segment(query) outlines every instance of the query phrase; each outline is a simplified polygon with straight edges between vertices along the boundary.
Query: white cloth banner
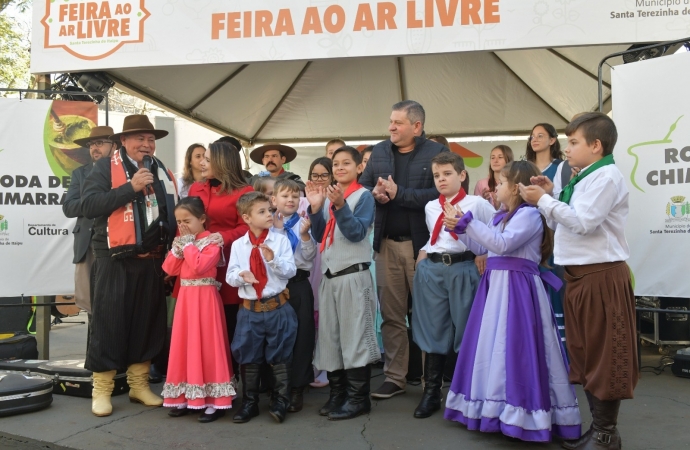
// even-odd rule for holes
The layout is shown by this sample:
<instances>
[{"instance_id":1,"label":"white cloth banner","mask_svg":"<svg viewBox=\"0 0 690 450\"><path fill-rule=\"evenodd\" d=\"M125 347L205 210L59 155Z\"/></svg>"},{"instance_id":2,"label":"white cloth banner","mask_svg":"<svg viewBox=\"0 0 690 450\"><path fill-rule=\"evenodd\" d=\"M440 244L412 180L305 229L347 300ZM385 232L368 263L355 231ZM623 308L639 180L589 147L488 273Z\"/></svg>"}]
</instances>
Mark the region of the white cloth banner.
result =
<instances>
[{"instance_id":1,"label":"white cloth banner","mask_svg":"<svg viewBox=\"0 0 690 450\"><path fill-rule=\"evenodd\" d=\"M364 0L205 0L201 1L121 0L84 0L58 1L47 0L33 2L31 69L36 73L178 65L232 63L281 60L308 60L330 58L420 54L664 41L685 38L690 22L690 2L686 0L409 0L372 1Z\"/></svg>"},{"instance_id":2,"label":"white cloth banner","mask_svg":"<svg viewBox=\"0 0 690 450\"><path fill-rule=\"evenodd\" d=\"M71 171L88 160L88 150L80 147L71 141L88 135L97 117L96 105L91 103L0 98L0 297L74 294L73 238L72 233L76 220L66 218L61 207L70 181Z\"/></svg>"},{"instance_id":3,"label":"white cloth banner","mask_svg":"<svg viewBox=\"0 0 690 450\"><path fill-rule=\"evenodd\" d=\"M629 262L635 281L635 295L688 297L690 292L690 278L688 272L690 249L690 87L687 80L690 69L690 52L615 67L612 71L613 106L614 118L620 135L613 157L626 178L630 194L630 210L626 232L631 254Z\"/></svg>"}]
</instances>

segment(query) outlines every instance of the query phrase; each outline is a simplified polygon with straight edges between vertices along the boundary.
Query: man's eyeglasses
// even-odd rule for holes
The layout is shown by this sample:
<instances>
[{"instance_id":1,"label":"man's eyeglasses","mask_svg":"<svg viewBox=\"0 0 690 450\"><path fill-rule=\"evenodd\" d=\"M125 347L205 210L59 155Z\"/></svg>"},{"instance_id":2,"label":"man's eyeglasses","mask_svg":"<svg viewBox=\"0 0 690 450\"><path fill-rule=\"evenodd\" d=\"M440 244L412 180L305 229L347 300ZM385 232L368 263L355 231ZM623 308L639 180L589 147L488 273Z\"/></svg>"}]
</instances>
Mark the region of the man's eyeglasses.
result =
<instances>
[{"instance_id":1,"label":"man's eyeglasses","mask_svg":"<svg viewBox=\"0 0 690 450\"><path fill-rule=\"evenodd\" d=\"M326 181L330 179L331 175L328 173L324 173L320 174L316 173L311 173L310 178L312 181L316 181L321 180Z\"/></svg>"},{"instance_id":2,"label":"man's eyeglasses","mask_svg":"<svg viewBox=\"0 0 690 450\"><path fill-rule=\"evenodd\" d=\"M104 145L105 144L112 144L112 141L108 140L97 140L95 141L91 141L89 142L89 146L93 146L100 147Z\"/></svg>"}]
</instances>

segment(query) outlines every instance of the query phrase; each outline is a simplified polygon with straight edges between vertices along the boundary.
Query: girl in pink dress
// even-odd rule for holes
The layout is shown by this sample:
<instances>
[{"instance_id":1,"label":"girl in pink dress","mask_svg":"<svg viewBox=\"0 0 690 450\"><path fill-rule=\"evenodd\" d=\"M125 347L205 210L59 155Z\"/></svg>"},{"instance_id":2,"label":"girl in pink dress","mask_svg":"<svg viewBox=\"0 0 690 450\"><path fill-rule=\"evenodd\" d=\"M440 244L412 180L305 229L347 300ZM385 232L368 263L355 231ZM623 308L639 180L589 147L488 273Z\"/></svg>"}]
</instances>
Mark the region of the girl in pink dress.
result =
<instances>
[{"instance_id":1,"label":"girl in pink dress","mask_svg":"<svg viewBox=\"0 0 690 450\"><path fill-rule=\"evenodd\" d=\"M174 408L168 414L173 417L185 415L192 409L206 409L199 418L200 422L211 422L223 416L225 409L231 408L232 400L236 393L232 381L233 374L229 354L229 344L222 300L219 294L216 279L216 268L221 261L222 253L222 237L205 230L207 220L203 203L199 197L188 197L181 200L174 209L180 235L174 240L172 249L163 264L163 271L172 276L178 276L181 281L174 317L167 379L163 389L164 406Z\"/></svg>"}]
</instances>

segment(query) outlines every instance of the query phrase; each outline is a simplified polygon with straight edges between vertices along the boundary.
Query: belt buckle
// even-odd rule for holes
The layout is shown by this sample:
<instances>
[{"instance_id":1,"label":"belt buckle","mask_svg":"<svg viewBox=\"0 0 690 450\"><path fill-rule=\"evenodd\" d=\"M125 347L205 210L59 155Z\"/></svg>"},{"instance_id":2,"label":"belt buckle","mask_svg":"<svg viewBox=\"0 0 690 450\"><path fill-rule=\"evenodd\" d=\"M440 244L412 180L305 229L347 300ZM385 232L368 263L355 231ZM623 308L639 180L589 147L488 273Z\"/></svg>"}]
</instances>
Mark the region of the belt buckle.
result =
<instances>
[{"instance_id":1,"label":"belt buckle","mask_svg":"<svg viewBox=\"0 0 690 450\"><path fill-rule=\"evenodd\" d=\"M611 434L599 432L597 438L597 442L604 445L607 445L611 443L612 436Z\"/></svg>"},{"instance_id":2,"label":"belt buckle","mask_svg":"<svg viewBox=\"0 0 690 450\"><path fill-rule=\"evenodd\" d=\"M267 302L260 302L261 312L267 312L269 311L268 307Z\"/></svg>"},{"instance_id":3,"label":"belt buckle","mask_svg":"<svg viewBox=\"0 0 690 450\"><path fill-rule=\"evenodd\" d=\"M451 266L452 264L452 258L450 254L446 253L442 253L441 256L442 263L447 266Z\"/></svg>"}]
</instances>

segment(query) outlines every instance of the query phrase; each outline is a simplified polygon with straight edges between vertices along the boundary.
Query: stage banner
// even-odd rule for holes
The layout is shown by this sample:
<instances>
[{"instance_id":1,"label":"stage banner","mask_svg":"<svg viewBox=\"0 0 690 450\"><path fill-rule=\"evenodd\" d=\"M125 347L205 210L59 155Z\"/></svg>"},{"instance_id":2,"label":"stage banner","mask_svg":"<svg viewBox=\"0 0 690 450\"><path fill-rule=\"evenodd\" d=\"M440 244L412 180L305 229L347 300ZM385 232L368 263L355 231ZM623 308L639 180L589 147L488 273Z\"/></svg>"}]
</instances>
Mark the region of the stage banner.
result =
<instances>
[{"instance_id":1,"label":"stage banner","mask_svg":"<svg viewBox=\"0 0 690 450\"><path fill-rule=\"evenodd\" d=\"M613 112L619 135L614 157L628 184L630 209L626 231L631 256L628 262L634 275L636 295L690 297L690 277L688 273L690 249L690 90L686 77L690 70L690 52L673 55L616 67L612 72Z\"/></svg>"},{"instance_id":2,"label":"stage banner","mask_svg":"<svg viewBox=\"0 0 690 450\"><path fill-rule=\"evenodd\" d=\"M197 0L193 1L131 0L34 0L31 69L36 73L199 64L237 63L279 60L309 60L329 58L385 56L554 47L666 41L686 37L690 24L690 0L400 0L378 1L356 0Z\"/></svg>"},{"instance_id":3,"label":"stage banner","mask_svg":"<svg viewBox=\"0 0 690 450\"><path fill-rule=\"evenodd\" d=\"M73 140L89 136L90 130L97 123L97 107L94 103L0 98L0 297L43 295L68 295L74 293L73 236L72 231L77 220L64 217L62 207L73 169L91 161L88 149L78 146Z\"/></svg>"}]
</instances>

